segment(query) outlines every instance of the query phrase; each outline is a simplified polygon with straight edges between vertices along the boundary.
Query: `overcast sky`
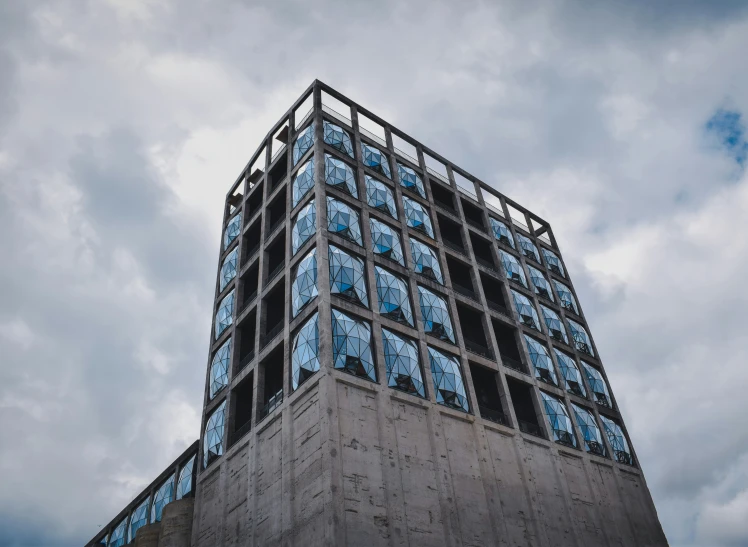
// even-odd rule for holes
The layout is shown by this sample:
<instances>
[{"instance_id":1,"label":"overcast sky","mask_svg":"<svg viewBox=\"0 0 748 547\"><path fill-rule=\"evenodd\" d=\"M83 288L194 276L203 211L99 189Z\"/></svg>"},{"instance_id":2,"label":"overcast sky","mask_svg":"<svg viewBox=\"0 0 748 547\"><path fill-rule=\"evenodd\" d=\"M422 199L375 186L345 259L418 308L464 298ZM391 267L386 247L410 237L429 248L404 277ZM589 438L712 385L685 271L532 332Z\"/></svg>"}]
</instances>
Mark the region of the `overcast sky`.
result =
<instances>
[{"instance_id":1,"label":"overcast sky","mask_svg":"<svg viewBox=\"0 0 748 547\"><path fill-rule=\"evenodd\" d=\"M432 0L273 2L185 0L0 1L0 547L81 546L198 436L224 195L268 129L315 78L323 80L551 222L623 412L671 546L714 547L748 545L748 397L744 396L748 378L748 188L745 116L748 106L748 11L745 2L615 0L526 2L443 2Z\"/></svg>"}]
</instances>

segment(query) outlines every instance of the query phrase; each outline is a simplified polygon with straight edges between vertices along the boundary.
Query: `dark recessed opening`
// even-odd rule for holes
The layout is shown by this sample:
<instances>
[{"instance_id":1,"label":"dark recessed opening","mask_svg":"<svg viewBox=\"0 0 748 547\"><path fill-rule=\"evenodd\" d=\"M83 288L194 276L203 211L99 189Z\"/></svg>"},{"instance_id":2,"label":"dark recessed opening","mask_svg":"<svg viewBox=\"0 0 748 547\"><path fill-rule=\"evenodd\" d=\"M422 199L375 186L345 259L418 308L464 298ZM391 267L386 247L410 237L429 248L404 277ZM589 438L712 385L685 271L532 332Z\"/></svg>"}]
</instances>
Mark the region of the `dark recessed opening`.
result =
<instances>
[{"instance_id":1,"label":"dark recessed opening","mask_svg":"<svg viewBox=\"0 0 748 547\"><path fill-rule=\"evenodd\" d=\"M506 326L495 320L492 320L492 324L500 354L501 359L504 366L526 373L526 368L522 362L516 338L516 329Z\"/></svg>"},{"instance_id":2,"label":"dark recessed opening","mask_svg":"<svg viewBox=\"0 0 748 547\"><path fill-rule=\"evenodd\" d=\"M470 234L470 239L477 262L487 268L495 270L496 268L492 252L491 244L484 239L471 233Z\"/></svg>"},{"instance_id":3,"label":"dark recessed opening","mask_svg":"<svg viewBox=\"0 0 748 547\"><path fill-rule=\"evenodd\" d=\"M449 273L454 290L472 299L476 299L476 296L472 280L471 272L471 268L465 264L447 255L446 260Z\"/></svg>"},{"instance_id":4,"label":"dark recessed opening","mask_svg":"<svg viewBox=\"0 0 748 547\"><path fill-rule=\"evenodd\" d=\"M507 377L506 379L510 397L514 411L518 421L519 428L523 431L540 437L544 436L539 424L532 399L531 390L531 386Z\"/></svg>"},{"instance_id":5,"label":"dark recessed opening","mask_svg":"<svg viewBox=\"0 0 748 547\"><path fill-rule=\"evenodd\" d=\"M234 373L235 374L247 366L253 360L255 353L255 344L257 325L256 308L251 310L245 318L241 322L237 330L237 334L239 346L239 354L238 367Z\"/></svg>"},{"instance_id":6,"label":"dark recessed opening","mask_svg":"<svg viewBox=\"0 0 748 547\"><path fill-rule=\"evenodd\" d=\"M487 344L482 319L482 314L478 311L458 303L457 308L463 339L467 350L487 358L492 359L493 355Z\"/></svg>"},{"instance_id":7,"label":"dark recessed opening","mask_svg":"<svg viewBox=\"0 0 748 547\"><path fill-rule=\"evenodd\" d=\"M461 201L463 210L466 220L470 225L479 229L485 231L485 226L483 220L483 214L481 210L463 199Z\"/></svg>"},{"instance_id":8,"label":"dark recessed opening","mask_svg":"<svg viewBox=\"0 0 748 547\"><path fill-rule=\"evenodd\" d=\"M497 372L474 363L470 362L469 366L471 373L473 385L477 400L480 414L484 418L505 425L509 425L508 420L503 410L500 396L498 386L499 377Z\"/></svg>"},{"instance_id":9,"label":"dark recessed opening","mask_svg":"<svg viewBox=\"0 0 748 547\"><path fill-rule=\"evenodd\" d=\"M249 196L247 202L247 210L245 219L245 223L249 221L254 215L258 211L262 208L263 198L263 194L262 185L258 185L258 187L255 187L252 192Z\"/></svg>"},{"instance_id":10,"label":"dark recessed opening","mask_svg":"<svg viewBox=\"0 0 748 547\"><path fill-rule=\"evenodd\" d=\"M287 174L287 160L286 153L281 154L280 158L270 172L270 187L272 188L276 187L279 183L283 181Z\"/></svg>"},{"instance_id":11,"label":"dark recessed opening","mask_svg":"<svg viewBox=\"0 0 748 547\"><path fill-rule=\"evenodd\" d=\"M263 299L266 316L265 331L263 339L263 346L265 346L282 332L285 315L285 300L282 282Z\"/></svg>"},{"instance_id":12,"label":"dark recessed opening","mask_svg":"<svg viewBox=\"0 0 748 547\"><path fill-rule=\"evenodd\" d=\"M250 260L256 255L260 248L261 236L261 229L260 220L257 220L247 231L243 238L242 266Z\"/></svg>"},{"instance_id":13,"label":"dark recessed opening","mask_svg":"<svg viewBox=\"0 0 748 547\"><path fill-rule=\"evenodd\" d=\"M256 297L258 293L259 277L259 263L255 263L240 279L241 280L242 294L242 309L251 303Z\"/></svg>"},{"instance_id":14,"label":"dark recessed opening","mask_svg":"<svg viewBox=\"0 0 748 547\"><path fill-rule=\"evenodd\" d=\"M499 281L484 273L480 273L480 279L487 302L489 308L505 315L510 316L507 308L503 290L503 284Z\"/></svg>"},{"instance_id":15,"label":"dark recessed opening","mask_svg":"<svg viewBox=\"0 0 748 547\"><path fill-rule=\"evenodd\" d=\"M460 226L443 215L437 214L437 217L440 234L445 245L453 250L464 254L465 250Z\"/></svg>"},{"instance_id":16,"label":"dark recessed opening","mask_svg":"<svg viewBox=\"0 0 748 547\"><path fill-rule=\"evenodd\" d=\"M436 204L449 210L455 213L454 198L454 193L451 191L436 183L432 183L431 188L433 199Z\"/></svg>"},{"instance_id":17,"label":"dark recessed opening","mask_svg":"<svg viewBox=\"0 0 748 547\"><path fill-rule=\"evenodd\" d=\"M231 436L230 445L232 445L250 431L252 418L253 396L253 370L232 392L232 403L234 414L234 429Z\"/></svg>"},{"instance_id":18,"label":"dark recessed opening","mask_svg":"<svg viewBox=\"0 0 748 547\"><path fill-rule=\"evenodd\" d=\"M261 406L257 418L262 419L282 404L283 398L283 348L279 347L276 351L273 352L264 359L259 368L262 391L258 395Z\"/></svg>"},{"instance_id":19,"label":"dark recessed opening","mask_svg":"<svg viewBox=\"0 0 748 547\"><path fill-rule=\"evenodd\" d=\"M266 285L276 277L283 269L285 261L285 233L282 233L267 250L268 273Z\"/></svg>"},{"instance_id":20,"label":"dark recessed opening","mask_svg":"<svg viewBox=\"0 0 748 547\"><path fill-rule=\"evenodd\" d=\"M269 237L278 226L285 220L286 212L286 191L281 191L268 208L267 214L268 218L268 232L267 236Z\"/></svg>"}]
</instances>

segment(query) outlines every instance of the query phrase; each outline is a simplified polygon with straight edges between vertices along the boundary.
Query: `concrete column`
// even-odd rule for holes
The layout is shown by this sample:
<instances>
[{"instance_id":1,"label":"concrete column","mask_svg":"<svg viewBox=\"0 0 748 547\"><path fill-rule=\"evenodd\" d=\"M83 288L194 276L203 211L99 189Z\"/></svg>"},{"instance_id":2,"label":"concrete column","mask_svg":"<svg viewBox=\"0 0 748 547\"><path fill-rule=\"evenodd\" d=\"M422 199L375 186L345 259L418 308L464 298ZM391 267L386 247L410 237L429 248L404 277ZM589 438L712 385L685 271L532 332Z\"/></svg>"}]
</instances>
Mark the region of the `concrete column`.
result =
<instances>
[{"instance_id":1,"label":"concrete column","mask_svg":"<svg viewBox=\"0 0 748 547\"><path fill-rule=\"evenodd\" d=\"M158 523L149 524L139 528L136 534L134 545L137 547L159 547L159 543L161 527L161 522L156 522Z\"/></svg>"},{"instance_id":2,"label":"concrete column","mask_svg":"<svg viewBox=\"0 0 748 547\"><path fill-rule=\"evenodd\" d=\"M171 502L164 507L162 515L160 540L157 547L190 547L194 507L194 498L187 498L180 500Z\"/></svg>"}]
</instances>

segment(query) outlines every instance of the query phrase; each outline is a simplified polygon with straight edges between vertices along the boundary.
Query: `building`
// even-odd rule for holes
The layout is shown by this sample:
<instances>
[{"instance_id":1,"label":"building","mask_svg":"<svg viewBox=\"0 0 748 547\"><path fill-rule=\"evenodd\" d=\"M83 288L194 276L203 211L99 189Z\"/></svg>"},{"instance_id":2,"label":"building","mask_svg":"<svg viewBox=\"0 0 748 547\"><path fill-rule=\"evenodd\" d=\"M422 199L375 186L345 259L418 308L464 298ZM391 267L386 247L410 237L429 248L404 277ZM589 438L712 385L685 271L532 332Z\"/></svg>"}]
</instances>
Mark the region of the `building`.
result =
<instances>
[{"instance_id":1,"label":"building","mask_svg":"<svg viewBox=\"0 0 748 547\"><path fill-rule=\"evenodd\" d=\"M354 545L667 546L649 491L550 224L319 81L315 81L267 136L227 195L208 367L190 543L184 546Z\"/></svg>"}]
</instances>

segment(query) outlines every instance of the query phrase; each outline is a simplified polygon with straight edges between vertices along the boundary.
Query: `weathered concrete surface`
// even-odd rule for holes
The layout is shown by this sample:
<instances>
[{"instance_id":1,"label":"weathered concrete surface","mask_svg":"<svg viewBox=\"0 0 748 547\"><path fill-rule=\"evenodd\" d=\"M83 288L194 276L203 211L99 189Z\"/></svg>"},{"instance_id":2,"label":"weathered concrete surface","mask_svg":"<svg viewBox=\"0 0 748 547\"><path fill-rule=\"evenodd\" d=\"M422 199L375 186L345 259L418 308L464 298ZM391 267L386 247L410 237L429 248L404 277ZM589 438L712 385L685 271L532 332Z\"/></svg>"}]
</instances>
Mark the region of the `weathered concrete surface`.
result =
<instances>
[{"instance_id":1,"label":"weathered concrete surface","mask_svg":"<svg viewBox=\"0 0 748 547\"><path fill-rule=\"evenodd\" d=\"M162 515L160 540L158 546L161 547L190 547L191 543L191 536L195 501L193 497L171 502L164 507Z\"/></svg>"},{"instance_id":2,"label":"weathered concrete surface","mask_svg":"<svg viewBox=\"0 0 748 547\"><path fill-rule=\"evenodd\" d=\"M135 547L159 547L159 543L161 527L161 523L154 523L152 524L146 525L138 529L136 533L135 541L134 543Z\"/></svg>"}]
</instances>

